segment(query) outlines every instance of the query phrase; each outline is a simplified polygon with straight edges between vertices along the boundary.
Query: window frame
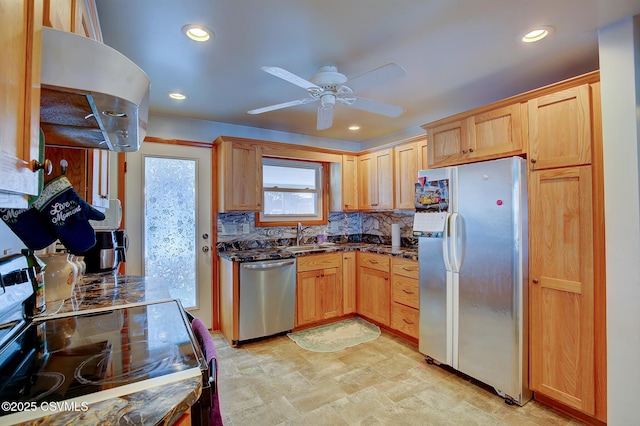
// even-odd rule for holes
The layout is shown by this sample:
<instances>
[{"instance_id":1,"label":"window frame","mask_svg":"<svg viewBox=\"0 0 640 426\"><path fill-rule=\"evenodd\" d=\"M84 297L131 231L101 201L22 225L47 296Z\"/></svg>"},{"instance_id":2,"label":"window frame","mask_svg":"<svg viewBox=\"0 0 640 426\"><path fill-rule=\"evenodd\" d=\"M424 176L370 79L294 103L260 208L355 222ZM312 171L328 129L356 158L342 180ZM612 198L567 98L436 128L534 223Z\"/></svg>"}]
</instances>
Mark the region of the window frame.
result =
<instances>
[{"instance_id":1,"label":"window frame","mask_svg":"<svg viewBox=\"0 0 640 426\"><path fill-rule=\"evenodd\" d=\"M283 215L281 220L267 220L261 211L255 213L255 223L256 227L296 226L298 222L306 226L319 225L326 225L328 221L329 195L329 168L326 162L308 160L295 158L287 158L263 156L262 160L262 164L271 163L276 166L282 167L291 166L304 163L314 164L319 166L319 183L317 191L318 195L317 199L320 204L317 215L312 216L308 215L302 215L298 216L292 215ZM264 183L261 189L263 198L265 190L274 188L265 188ZM297 192L295 191L286 191L289 192Z\"/></svg>"}]
</instances>

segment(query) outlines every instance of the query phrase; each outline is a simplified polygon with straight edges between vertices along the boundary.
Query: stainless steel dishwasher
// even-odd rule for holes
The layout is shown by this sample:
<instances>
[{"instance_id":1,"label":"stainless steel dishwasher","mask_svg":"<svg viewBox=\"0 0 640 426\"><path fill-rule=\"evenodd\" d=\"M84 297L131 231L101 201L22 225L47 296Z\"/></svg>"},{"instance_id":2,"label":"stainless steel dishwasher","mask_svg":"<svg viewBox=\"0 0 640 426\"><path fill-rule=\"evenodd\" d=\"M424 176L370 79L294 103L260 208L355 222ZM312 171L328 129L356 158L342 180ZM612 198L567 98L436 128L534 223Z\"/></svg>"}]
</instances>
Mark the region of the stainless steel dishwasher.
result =
<instances>
[{"instance_id":1,"label":"stainless steel dishwasher","mask_svg":"<svg viewBox=\"0 0 640 426\"><path fill-rule=\"evenodd\" d=\"M248 262L241 263L240 268L239 297L239 340L241 341L268 336L293 329L295 316L296 272L296 259L281 259L279 260L272 260Z\"/></svg>"}]
</instances>

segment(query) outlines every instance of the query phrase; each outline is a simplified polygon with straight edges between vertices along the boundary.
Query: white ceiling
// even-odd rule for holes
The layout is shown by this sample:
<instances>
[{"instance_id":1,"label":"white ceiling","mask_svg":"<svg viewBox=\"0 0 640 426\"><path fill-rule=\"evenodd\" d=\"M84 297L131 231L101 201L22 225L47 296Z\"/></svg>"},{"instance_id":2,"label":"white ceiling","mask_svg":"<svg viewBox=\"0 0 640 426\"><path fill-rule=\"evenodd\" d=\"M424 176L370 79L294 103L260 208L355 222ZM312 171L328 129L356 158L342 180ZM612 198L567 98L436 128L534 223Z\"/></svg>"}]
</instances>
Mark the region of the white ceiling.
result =
<instances>
[{"instance_id":1,"label":"white ceiling","mask_svg":"<svg viewBox=\"0 0 640 426\"><path fill-rule=\"evenodd\" d=\"M249 126L353 142L366 142L384 138L450 115L570 77L598 69L598 28L640 13L640 0L340 0L96 0L104 42L123 53L141 67L151 79L150 112ZM396 63L406 70L406 77L356 93L364 97L402 106L406 110L399 118L390 118L336 104L333 127L320 131L316 130L317 103L295 106L258 115L246 114L247 110L307 97L305 90L262 71L261 66L278 66L307 79L322 65L334 65L349 79L389 63ZM557 30L543 42L527 45L518 42L520 34L537 25L553 25ZM180 31L184 24L202 24L214 31L215 37L207 43L197 43L186 38ZM167 97L171 91L181 91L189 97L177 102ZM358 133L347 130L350 124L360 124Z\"/></svg>"}]
</instances>

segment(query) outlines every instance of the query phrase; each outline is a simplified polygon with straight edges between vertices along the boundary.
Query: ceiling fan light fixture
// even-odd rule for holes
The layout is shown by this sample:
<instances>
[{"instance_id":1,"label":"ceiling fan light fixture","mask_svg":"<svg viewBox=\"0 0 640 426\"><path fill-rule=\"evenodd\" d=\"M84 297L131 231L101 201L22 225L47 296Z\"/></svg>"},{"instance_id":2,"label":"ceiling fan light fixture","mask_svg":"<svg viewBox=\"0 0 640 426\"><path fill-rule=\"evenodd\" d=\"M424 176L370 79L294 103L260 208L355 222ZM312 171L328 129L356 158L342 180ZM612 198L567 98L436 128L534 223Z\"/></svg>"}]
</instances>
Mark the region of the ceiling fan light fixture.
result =
<instances>
[{"instance_id":1,"label":"ceiling fan light fixture","mask_svg":"<svg viewBox=\"0 0 640 426\"><path fill-rule=\"evenodd\" d=\"M541 26L533 29L521 36L520 40L525 43L533 43L541 40L545 38L554 32L554 27L550 26Z\"/></svg>"},{"instance_id":2,"label":"ceiling fan light fixture","mask_svg":"<svg viewBox=\"0 0 640 426\"><path fill-rule=\"evenodd\" d=\"M336 105L335 104L336 100L336 96L331 94L323 94L321 98L321 104L323 108L331 108Z\"/></svg>"},{"instance_id":3,"label":"ceiling fan light fixture","mask_svg":"<svg viewBox=\"0 0 640 426\"><path fill-rule=\"evenodd\" d=\"M194 24L189 24L182 27L182 32L189 38L194 41L203 42L209 40L213 34L213 31L203 26Z\"/></svg>"}]
</instances>

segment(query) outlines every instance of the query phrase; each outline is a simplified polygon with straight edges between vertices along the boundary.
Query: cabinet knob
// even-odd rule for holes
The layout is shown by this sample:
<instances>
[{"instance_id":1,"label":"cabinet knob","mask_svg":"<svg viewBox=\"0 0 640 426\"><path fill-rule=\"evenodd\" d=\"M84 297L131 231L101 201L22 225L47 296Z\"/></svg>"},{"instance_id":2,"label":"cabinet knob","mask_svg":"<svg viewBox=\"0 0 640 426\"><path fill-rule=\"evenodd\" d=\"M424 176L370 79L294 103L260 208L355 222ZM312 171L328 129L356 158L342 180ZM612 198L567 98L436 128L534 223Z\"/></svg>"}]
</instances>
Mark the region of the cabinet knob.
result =
<instances>
[{"instance_id":1,"label":"cabinet knob","mask_svg":"<svg viewBox=\"0 0 640 426\"><path fill-rule=\"evenodd\" d=\"M534 164L538 161L534 158L531 158L530 161L533 165Z\"/></svg>"},{"instance_id":2,"label":"cabinet knob","mask_svg":"<svg viewBox=\"0 0 640 426\"><path fill-rule=\"evenodd\" d=\"M260 207L261 205L262 204L258 202L256 205L258 206L256 207Z\"/></svg>"},{"instance_id":3,"label":"cabinet knob","mask_svg":"<svg viewBox=\"0 0 640 426\"><path fill-rule=\"evenodd\" d=\"M462 150L462 154L466 154L468 152L466 150Z\"/></svg>"},{"instance_id":4,"label":"cabinet knob","mask_svg":"<svg viewBox=\"0 0 640 426\"><path fill-rule=\"evenodd\" d=\"M44 170L45 175L49 176L52 172L52 163L49 159L45 159L43 164L41 163L36 160L32 160L31 165L33 173L34 172L36 172L40 170Z\"/></svg>"},{"instance_id":5,"label":"cabinet knob","mask_svg":"<svg viewBox=\"0 0 640 426\"><path fill-rule=\"evenodd\" d=\"M471 147L469 150L470 153L474 151Z\"/></svg>"},{"instance_id":6,"label":"cabinet knob","mask_svg":"<svg viewBox=\"0 0 640 426\"><path fill-rule=\"evenodd\" d=\"M533 284L538 284L539 282L539 280L538 279L534 279L532 280Z\"/></svg>"}]
</instances>

